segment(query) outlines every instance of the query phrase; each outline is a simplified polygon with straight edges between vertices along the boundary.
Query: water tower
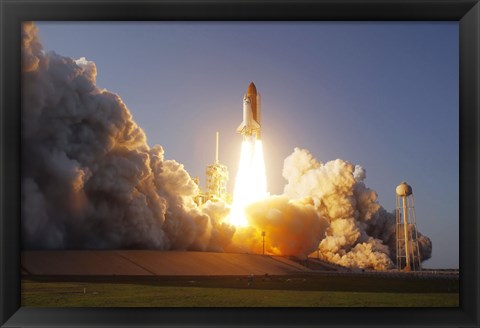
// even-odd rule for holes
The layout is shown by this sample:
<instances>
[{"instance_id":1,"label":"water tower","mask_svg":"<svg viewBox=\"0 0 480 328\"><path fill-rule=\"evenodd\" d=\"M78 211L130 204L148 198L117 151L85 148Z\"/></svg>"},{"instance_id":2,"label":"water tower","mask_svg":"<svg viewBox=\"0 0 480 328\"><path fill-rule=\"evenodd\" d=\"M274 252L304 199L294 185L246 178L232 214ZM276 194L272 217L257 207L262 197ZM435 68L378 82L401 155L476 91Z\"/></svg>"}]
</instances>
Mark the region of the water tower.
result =
<instances>
[{"instance_id":1,"label":"water tower","mask_svg":"<svg viewBox=\"0 0 480 328\"><path fill-rule=\"evenodd\" d=\"M412 191L412 187L405 182L401 182L396 188L396 251L397 269L401 270L403 266L405 271L416 271L421 270L421 261L419 249L416 222L416 218L414 204L414 199Z\"/></svg>"}]
</instances>

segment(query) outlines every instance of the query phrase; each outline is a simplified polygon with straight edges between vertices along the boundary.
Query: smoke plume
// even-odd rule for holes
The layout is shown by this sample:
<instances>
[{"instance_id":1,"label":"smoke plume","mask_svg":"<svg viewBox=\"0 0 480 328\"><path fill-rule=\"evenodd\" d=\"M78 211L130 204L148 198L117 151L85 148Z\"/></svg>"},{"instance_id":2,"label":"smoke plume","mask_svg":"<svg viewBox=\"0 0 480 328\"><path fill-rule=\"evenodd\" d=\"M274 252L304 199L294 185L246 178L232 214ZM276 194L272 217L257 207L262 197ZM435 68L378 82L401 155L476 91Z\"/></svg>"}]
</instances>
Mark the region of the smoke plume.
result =
<instances>
[{"instance_id":1,"label":"smoke plume","mask_svg":"<svg viewBox=\"0 0 480 328\"><path fill-rule=\"evenodd\" d=\"M222 208L212 209L213 205L201 209L192 201L198 193L198 187L180 163L164 159L164 152L161 146L148 147L144 133L133 120L129 111L118 95L96 87L96 65L84 58L75 61L52 52L45 53L37 38L37 29L33 23L25 23L23 27L22 68L22 210L23 244L26 249L115 248L141 248L189 250L212 250L221 251L230 241L234 228L222 223Z\"/></svg>"},{"instance_id":2,"label":"smoke plume","mask_svg":"<svg viewBox=\"0 0 480 328\"><path fill-rule=\"evenodd\" d=\"M325 220L318 215L313 205L312 199L308 198L295 200L291 200L284 196L274 195L246 207L246 216L249 223L247 227L238 227L233 238L233 245L231 245L229 250L246 252L263 253L263 247L265 247L265 254L271 254L293 256L299 258L306 258L313 250L317 249L319 243L325 234L325 230L328 224ZM265 236L265 244L263 244L262 232Z\"/></svg>"},{"instance_id":3,"label":"smoke plume","mask_svg":"<svg viewBox=\"0 0 480 328\"><path fill-rule=\"evenodd\" d=\"M339 159L324 164L317 161L307 150L295 148L294 152L285 159L283 175L287 182L283 193L291 200L311 198L318 216L328 222L325 236L319 244L320 253L325 260L348 267L365 268L383 270L393 267L395 258L395 214L388 212L378 204L376 192L366 187L364 181L366 177L366 171L359 165L354 165ZM430 258L432 248L430 239L418 233L420 258L423 260Z\"/></svg>"}]
</instances>

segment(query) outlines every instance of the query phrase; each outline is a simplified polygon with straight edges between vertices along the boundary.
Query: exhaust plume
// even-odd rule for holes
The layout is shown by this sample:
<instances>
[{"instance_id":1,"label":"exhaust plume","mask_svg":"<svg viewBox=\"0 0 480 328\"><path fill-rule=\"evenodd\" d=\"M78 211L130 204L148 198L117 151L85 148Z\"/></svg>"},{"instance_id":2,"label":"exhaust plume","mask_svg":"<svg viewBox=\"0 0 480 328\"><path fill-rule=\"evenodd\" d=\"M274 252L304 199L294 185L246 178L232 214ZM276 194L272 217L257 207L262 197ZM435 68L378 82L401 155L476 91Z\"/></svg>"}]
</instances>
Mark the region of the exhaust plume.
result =
<instances>
[{"instance_id":1,"label":"exhaust plume","mask_svg":"<svg viewBox=\"0 0 480 328\"><path fill-rule=\"evenodd\" d=\"M269 198L251 205L246 208L246 214L250 225L256 229L256 235L260 236L262 231L265 232L266 244L266 252L270 254L293 256L303 259L307 257L309 253L316 249L320 241L323 237L328 224L326 220L318 215L316 211L311 198L291 200L284 196L271 196ZM259 244L257 242L257 253L262 252L258 248Z\"/></svg>"}]
</instances>

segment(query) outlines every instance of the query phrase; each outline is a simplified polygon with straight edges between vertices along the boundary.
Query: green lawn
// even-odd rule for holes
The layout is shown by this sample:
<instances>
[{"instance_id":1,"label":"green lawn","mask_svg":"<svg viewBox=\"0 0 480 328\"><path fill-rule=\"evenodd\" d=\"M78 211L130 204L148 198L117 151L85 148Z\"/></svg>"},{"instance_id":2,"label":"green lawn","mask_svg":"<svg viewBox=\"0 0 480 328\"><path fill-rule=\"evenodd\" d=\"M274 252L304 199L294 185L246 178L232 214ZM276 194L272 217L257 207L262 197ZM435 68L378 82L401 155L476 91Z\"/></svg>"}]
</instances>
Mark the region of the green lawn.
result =
<instances>
[{"instance_id":1,"label":"green lawn","mask_svg":"<svg viewBox=\"0 0 480 328\"><path fill-rule=\"evenodd\" d=\"M276 289L258 289L259 283L254 282L252 287L248 288L243 284L238 288L229 288L209 286L198 286L198 281L184 281L193 286L177 286L169 284L122 282L111 283L90 281L73 282L59 281L37 281L24 279L22 283L22 306L55 307L262 307L375 307L459 307L459 294L455 292L424 292L420 293L410 292L372 292L282 289L282 285L278 285Z\"/></svg>"}]
</instances>

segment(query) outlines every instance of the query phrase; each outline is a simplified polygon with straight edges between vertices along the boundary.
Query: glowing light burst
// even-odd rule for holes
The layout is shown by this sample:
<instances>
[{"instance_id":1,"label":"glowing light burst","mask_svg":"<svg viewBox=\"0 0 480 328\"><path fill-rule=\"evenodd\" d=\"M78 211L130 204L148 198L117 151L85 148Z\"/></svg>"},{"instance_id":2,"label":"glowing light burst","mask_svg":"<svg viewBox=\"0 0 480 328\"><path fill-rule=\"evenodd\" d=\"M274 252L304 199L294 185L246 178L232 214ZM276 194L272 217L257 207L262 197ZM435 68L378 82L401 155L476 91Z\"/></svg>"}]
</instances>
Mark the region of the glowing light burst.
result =
<instances>
[{"instance_id":1,"label":"glowing light burst","mask_svg":"<svg viewBox=\"0 0 480 328\"><path fill-rule=\"evenodd\" d=\"M265 165L264 163L263 148L261 140L252 141L247 139L242 142L241 154L238 171L236 177L233 198L233 202L229 218L230 223L236 226L247 226L248 222L246 218L244 210L246 206L255 202L263 199L268 196L266 182Z\"/></svg>"}]
</instances>

